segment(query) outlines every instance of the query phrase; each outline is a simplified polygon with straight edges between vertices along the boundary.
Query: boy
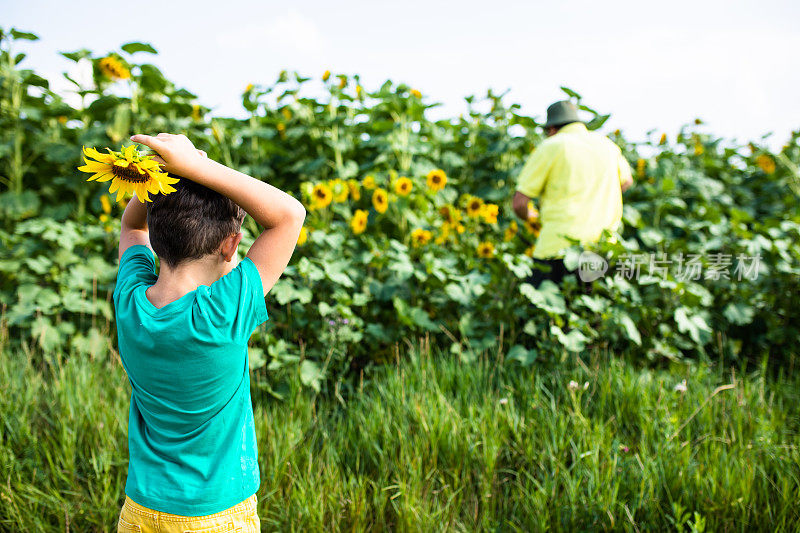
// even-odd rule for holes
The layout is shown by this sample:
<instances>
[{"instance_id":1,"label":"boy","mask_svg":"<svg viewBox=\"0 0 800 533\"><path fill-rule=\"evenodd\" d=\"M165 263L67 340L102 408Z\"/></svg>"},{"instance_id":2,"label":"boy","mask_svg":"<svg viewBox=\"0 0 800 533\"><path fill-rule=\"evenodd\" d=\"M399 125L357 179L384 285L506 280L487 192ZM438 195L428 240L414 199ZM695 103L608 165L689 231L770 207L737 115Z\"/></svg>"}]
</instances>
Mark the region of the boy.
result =
<instances>
[{"instance_id":1,"label":"boy","mask_svg":"<svg viewBox=\"0 0 800 533\"><path fill-rule=\"evenodd\" d=\"M259 531L255 494L260 484L248 369L247 342L254 329L268 319L264 298L284 270L294 250L306 213L301 203L276 188L206 158L185 136L161 133L155 137L135 134L131 139L156 151L165 171L182 178L171 195L156 195L147 207L134 196L122 216L119 250L120 264L114 296L120 355L132 387L129 423L129 465L125 501L118 524L118 531ZM239 263L237 253L245 211L266 228ZM162 267L156 277L153 253L158 256Z\"/></svg>"}]
</instances>

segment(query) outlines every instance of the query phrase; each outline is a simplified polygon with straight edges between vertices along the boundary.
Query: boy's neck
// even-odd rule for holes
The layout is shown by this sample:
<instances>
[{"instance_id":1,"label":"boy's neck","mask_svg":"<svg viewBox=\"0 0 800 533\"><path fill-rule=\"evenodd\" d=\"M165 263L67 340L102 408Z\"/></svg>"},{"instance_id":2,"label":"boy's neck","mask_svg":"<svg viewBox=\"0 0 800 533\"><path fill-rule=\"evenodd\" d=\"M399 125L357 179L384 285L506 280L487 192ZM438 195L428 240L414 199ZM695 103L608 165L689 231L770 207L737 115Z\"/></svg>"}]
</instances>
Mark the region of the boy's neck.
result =
<instances>
[{"instance_id":1,"label":"boy's neck","mask_svg":"<svg viewBox=\"0 0 800 533\"><path fill-rule=\"evenodd\" d=\"M230 261L225 261L221 254L211 254L202 258L182 263L173 269L162 263L156 283L147 289L145 294L152 304L160 308L194 290L201 285L209 286L233 269L238 263L238 257Z\"/></svg>"}]
</instances>

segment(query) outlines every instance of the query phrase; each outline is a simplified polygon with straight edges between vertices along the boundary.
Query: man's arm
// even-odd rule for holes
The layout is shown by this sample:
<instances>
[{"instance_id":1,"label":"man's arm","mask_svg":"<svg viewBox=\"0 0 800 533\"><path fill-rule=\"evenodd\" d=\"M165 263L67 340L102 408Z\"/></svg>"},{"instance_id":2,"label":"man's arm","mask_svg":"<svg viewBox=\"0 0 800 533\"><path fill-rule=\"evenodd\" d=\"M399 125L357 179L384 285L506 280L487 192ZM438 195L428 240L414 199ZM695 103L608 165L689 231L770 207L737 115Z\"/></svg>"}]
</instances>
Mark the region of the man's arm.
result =
<instances>
[{"instance_id":1,"label":"man's arm","mask_svg":"<svg viewBox=\"0 0 800 533\"><path fill-rule=\"evenodd\" d=\"M147 223L147 213L145 204L138 199L135 194L128 203L122 216L118 256L121 259L126 250L133 245L145 245L152 251Z\"/></svg>"},{"instance_id":2,"label":"man's arm","mask_svg":"<svg viewBox=\"0 0 800 533\"><path fill-rule=\"evenodd\" d=\"M518 217L524 221L528 220L530 216L528 205L530 198L521 192L520 191L516 191L512 201L512 206L513 210L517 217Z\"/></svg>"},{"instance_id":3,"label":"man's arm","mask_svg":"<svg viewBox=\"0 0 800 533\"><path fill-rule=\"evenodd\" d=\"M203 185L227 197L240 206L265 229L247 252L247 257L251 259L257 268L262 280L264 295L270 290L287 266L295 247L306 213L302 204L290 195L270 185L204 157L197 151L186 136L161 133L155 137L144 135L134 135L131 140L145 145L156 151L165 162L165 170Z\"/></svg>"}]
</instances>

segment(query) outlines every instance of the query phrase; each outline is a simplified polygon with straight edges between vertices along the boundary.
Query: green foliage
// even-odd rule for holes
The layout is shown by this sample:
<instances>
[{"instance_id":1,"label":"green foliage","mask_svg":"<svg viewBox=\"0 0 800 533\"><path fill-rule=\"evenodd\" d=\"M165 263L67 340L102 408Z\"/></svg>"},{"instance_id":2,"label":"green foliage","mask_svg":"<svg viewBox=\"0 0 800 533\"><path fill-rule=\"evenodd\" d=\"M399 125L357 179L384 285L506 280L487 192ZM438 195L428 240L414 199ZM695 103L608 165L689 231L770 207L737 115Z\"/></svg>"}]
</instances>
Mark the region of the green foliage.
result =
<instances>
[{"instance_id":1,"label":"green foliage","mask_svg":"<svg viewBox=\"0 0 800 533\"><path fill-rule=\"evenodd\" d=\"M366 368L395 359L397 343L426 334L469 361L501 343L515 347L508 363L525 365L601 348L657 362L709 355L728 360L794 354L800 337L800 309L793 300L800 287L799 144L796 132L778 154L758 145L732 146L704 132L697 124L686 126L676 138L631 144L617 131L612 136L636 170L636 184L625 196L624 227L594 247L612 266L586 295L573 279L535 289L525 283L533 265L527 254L535 233L515 221L509 205L519 167L543 136L536 121L490 90L484 98L468 97L464 116L432 122L425 112L434 105L408 85L387 81L377 88L362 87L358 76L337 75L322 82L327 94L315 99L312 80L284 71L272 85L250 85L241 95L248 118L212 117L192 92L176 86L155 66L146 62L156 51L150 44L133 42L102 58L85 49L63 54L78 66L89 64L89 80L68 75L83 103L71 108L12 49L35 37L14 30L2 33L0 63L0 242L6 251L0 263L0 302L4 307L4 322L19 343L31 338L44 351L95 353L103 336L113 344L114 326L109 297L113 290L120 205L108 201L104 184L87 183L77 170L81 146L119 146L132 132L182 132L213 158L291 192L309 206L308 240L299 246L289 268L267 298L271 321L253 335L251 364L263 386L277 392L298 371L309 388L332 391ZM726 276L686 280L672 270L658 276L644 267L638 279L613 274L634 254L697 259L707 273L721 257L761 256L755 279L738 279L732 265ZM472 197L498 206L497 220L464 212ZM592 127L598 127L609 117L586 106L578 93L564 87L565 94L594 116ZM375 210L369 180L389 193L386 212ZM357 208L369 213L366 231L355 234L349 224ZM439 191L426 186L428 172L443 169L447 184ZM314 186L329 187L334 200L327 205L314 205ZM394 190L401 175L410 178L414 189L405 196ZM244 243L251 242L260 229L248 219ZM421 243L413 239L414 230L429 231L431 239ZM492 245L487 257L477 254L481 243ZM460 214L459 220L449 222L447 212Z\"/></svg>"},{"instance_id":2,"label":"green foliage","mask_svg":"<svg viewBox=\"0 0 800 533\"><path fill-rule=\"evenodd\" d=\"M279 391L255 383L253 394L261 478L258 509L264 530L343 531L399 530L422 531L592 531L603 530L676 531L796 531L800 525L797 497L800 486L800 433L797 358L771 376L762 368L744 374L737 367L676 363L668 370L654 370L597 352L584 359L571 358L560 364L541 362L524 372L502 362L502 356L480 357L468 364L438 348L406 351L398 364L385 365L360 387L329 398L311 391L318 370L311 363L302 364ZM92 358L76 354L38 364L28 348L18 353L0 342L0 477L0 529L18 531L113 530L124 495L129 384L115 354L106 346ZM504 360L523 356L521 348L512 348ZM684 379L686 391L674 389Z\"/></svg>"}]
</instances>

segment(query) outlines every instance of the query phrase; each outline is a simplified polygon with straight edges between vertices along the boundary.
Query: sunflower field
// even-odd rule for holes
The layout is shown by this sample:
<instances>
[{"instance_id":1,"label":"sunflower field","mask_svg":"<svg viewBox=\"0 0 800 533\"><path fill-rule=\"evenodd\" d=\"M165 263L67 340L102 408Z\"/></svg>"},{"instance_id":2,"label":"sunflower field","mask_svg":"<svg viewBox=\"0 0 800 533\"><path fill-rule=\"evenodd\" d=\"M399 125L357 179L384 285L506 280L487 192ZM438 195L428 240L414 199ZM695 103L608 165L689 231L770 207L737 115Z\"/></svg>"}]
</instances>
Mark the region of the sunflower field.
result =
<instances>
[{"instance_id":1,"label":"sunflower field","mask_svg":"<svg viewBox=\"0 0 800 533\"><path fill-rule=\"evenodd\" d=\"M119 220L126 201L109 195L107 184L89 183L79 171L82 147L122 149L131 133L183 132L212 158L290 192L306 204L308 215L291 265L267 298L270 320L252 336L250 359L257 384L280 398L285 375L299 371L303 384L318 391L400 357L400 347L422 337L466 363L490 349L507 353L506 364L527 366L597 349L657 362L702 357L736 360L764 356L778 361L795 351L800 339L800 262L800 132L795 132L777 153L769 150L763 140L739 145L708 133L699 119L687 124L675 138L654 130L648 141L632 143L619 130L610 134L634 168L635 184L624 196L624 227L592 248L611 265L587 295L570 279L560 287L547 282L537 290L524 282L531 270L539 222L516 220L510 207L516 176L528 154L544 139L539 122L494 93L466 98L468 112L455 118L431 120L427 111L434 106L417 87L388 81L377 87L362 86L359 77L325 72L310 78L284 71L274 83L247 85L241 96L246 118L215 117L190 90L178 87L148 60L157 52L150 44L132 42L105 56L83 50L62 53L76 64L68 78L81 103L72 106L50 89L49 82L25 65L24 47L37 36L14 29L0 33L0 240L5 251L0 262L1 329L10 342L58 359L66 354L98 354L116 346L111 297L115 276ZM600 128L609 116L588 108L577 93L565 88L565 95L594 117L589 128ZM260 231L249 217L245 223L245 248ZM568 266L578 265L579 246L566 255ZM685 275L690 262L702 275Z\"/></svg>"}]
</instances>

